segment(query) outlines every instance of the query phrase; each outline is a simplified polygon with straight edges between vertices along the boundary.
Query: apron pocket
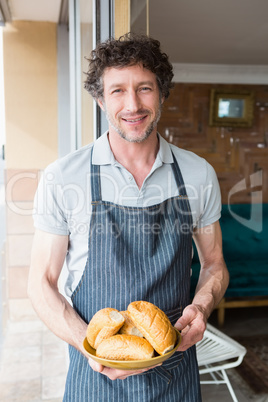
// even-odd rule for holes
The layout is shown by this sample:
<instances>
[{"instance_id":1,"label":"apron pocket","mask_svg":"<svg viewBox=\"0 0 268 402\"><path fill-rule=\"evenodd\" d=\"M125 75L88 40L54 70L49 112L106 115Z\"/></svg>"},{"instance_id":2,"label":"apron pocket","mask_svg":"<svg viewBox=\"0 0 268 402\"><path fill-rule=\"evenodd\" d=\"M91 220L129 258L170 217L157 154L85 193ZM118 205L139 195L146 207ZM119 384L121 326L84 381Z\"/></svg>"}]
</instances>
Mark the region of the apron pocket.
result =
<instances>
[{"instance_id":1,"label":"apron pocket","mask_svg":"<svg viewBox=\"0 0 268 402\"><path fill-rule=\"evenodd\" d=\"M177 368L182 360L183 358L183 353L181 352L175 352L173 356L164 362L162 365L142 374L143 375L150 374L154 372L156 374L168 383L172 380L172 370Z\"/></svg>"},{"instance_id":2,"label":"apron pocket","mask_svg":"<svg viewBox=\"0 0 268 402\"><path fill-rule=\"evenodd\" d=\"M171 370L177 368L181 362L183 358L183 352L175 352L171 357L164 362L163 363L159 368L163 368L167 370Z\"/></svg>"}]
</instances>

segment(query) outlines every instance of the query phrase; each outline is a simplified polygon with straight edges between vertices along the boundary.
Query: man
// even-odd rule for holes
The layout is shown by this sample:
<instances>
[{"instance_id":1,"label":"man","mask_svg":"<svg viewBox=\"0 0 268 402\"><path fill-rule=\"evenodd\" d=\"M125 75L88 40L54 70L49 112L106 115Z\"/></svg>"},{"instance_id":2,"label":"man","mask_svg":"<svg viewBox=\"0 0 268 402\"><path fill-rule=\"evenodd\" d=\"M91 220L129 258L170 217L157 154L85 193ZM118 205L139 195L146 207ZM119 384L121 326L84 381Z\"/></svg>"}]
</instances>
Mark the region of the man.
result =
<instances>
[{"instance_id":1,"label":"man","mask_svg":"<svg viewBox=\"0 0 268 402\"><path fill-rule=\"evenodd\" d=\"M95 142L51 164L45 171L36 196L35 232L29 281L29 295L37 312L49 328L70 345L70 365L66 383L64 401L169 401L195 402L201 400L198 371L194 344L202 339L208 317L225 292L228 282L228 273L222 256L221 233L219 222L221 203L218 184L214 170L207 162L195 155L167 143L157 132L157 123L160 117L162 104L169 94L173 72L166 54L161 52L159 42L147 37L128 34L118 40L111 39L98 45L91 55L85 86L106 114L110 129ZM101 308L112 307L121 311L126 309L129 303L136 300L150 301L166 312L172 323L183 334L179 352L159 366L150 369L125 371L104 367L86 358L83 346L87 325L92 316ZM192 236L196 244L202 266L195 296L191 304L189 294L192 247ZM67 268L66 293L71 299L70 303L58 292L58 281L65 259Z\"/></svg>"}]
</instances>

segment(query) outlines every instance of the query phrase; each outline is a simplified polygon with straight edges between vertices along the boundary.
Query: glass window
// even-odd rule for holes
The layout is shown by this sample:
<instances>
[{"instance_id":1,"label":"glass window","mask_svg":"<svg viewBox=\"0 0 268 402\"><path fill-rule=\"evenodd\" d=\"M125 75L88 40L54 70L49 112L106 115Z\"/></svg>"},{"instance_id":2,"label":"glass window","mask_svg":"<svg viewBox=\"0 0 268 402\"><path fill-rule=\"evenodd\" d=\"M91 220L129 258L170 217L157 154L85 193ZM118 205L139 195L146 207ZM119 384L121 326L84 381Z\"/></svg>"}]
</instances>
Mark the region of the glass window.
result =
<instances>
[{"instance_id":1,"label":"glass window","mask_svg":"<svg viewBox=\"0 0 268 402\"><path fill-rule=\"evenodd\" d=\"M86 59L90 54L93 44L93 38L92 15L92 5L90 1L86 0L80 0L80 27L81 49L81 116L81 146L85 145L93 141L93 101L91 95L84 89L85 73L88 68L88 63Z\"/></svg>"}]
</instances>

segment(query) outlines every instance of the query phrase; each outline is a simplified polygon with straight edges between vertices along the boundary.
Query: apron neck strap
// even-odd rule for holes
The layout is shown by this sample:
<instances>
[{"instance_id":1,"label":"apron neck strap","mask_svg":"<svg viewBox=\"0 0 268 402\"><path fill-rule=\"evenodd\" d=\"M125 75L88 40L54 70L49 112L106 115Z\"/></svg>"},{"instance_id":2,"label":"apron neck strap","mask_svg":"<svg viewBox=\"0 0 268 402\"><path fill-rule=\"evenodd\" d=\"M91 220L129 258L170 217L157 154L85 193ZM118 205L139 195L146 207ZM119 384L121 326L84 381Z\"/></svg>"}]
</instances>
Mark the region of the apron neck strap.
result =
<instances>
[{"instance_id":1,"label":"apron neck strap","mask_svg":"<svg viewBox=\"0 0 268 402\"><path fill-rule=\"evenodd\" d=\"M101 201L102 199L101 189L100 170L100 166L92 163L93 152L93 148L94 148L92 145L90 161L91 167L91 176L90 174L91 180L91 194L92 202Z\"/></svg>"},{"instance_id":2,"label":"apron neck strap","mask_svg":"<svg viewBox=\"0 0 268 402\"><path fill-rule=\"evenodd\" d=\"M177 161L175 157L173 152L172 151L173 160L172 167L173 173L176 181L177 187L178 185L180 195L188 197L187 196L187 194L183 178Z\"/></svg>"}]
</instances>

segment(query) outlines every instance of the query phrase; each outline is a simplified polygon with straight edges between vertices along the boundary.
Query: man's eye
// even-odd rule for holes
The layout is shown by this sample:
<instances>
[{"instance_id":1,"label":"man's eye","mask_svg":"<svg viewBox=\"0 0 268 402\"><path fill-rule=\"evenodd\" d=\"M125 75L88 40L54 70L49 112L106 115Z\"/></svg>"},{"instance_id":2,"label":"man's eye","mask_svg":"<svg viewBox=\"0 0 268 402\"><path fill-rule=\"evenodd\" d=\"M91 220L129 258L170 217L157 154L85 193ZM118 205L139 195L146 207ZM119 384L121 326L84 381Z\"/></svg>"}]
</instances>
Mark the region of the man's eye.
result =
<instances>
[{"instance_id":1,"label":"man's eye","mask_svg":"<svg viewBox=\"0 0 268 402\"><path fill-rule=\"evenodd\" d=\"M141 90L142 91L144 92L151 91L151 88L149 87L142 87Z\"/></svg>"},{"instance_id":2,"label":"man's eye","mask_svg":"<svg viewBox=\"0 0 268 402\"><path fill-rule=\"evenodd\" d=\"M123 90L119 89L116 89L111 92L113 93L119 93Z\"/></svg>"}]
</instances>

